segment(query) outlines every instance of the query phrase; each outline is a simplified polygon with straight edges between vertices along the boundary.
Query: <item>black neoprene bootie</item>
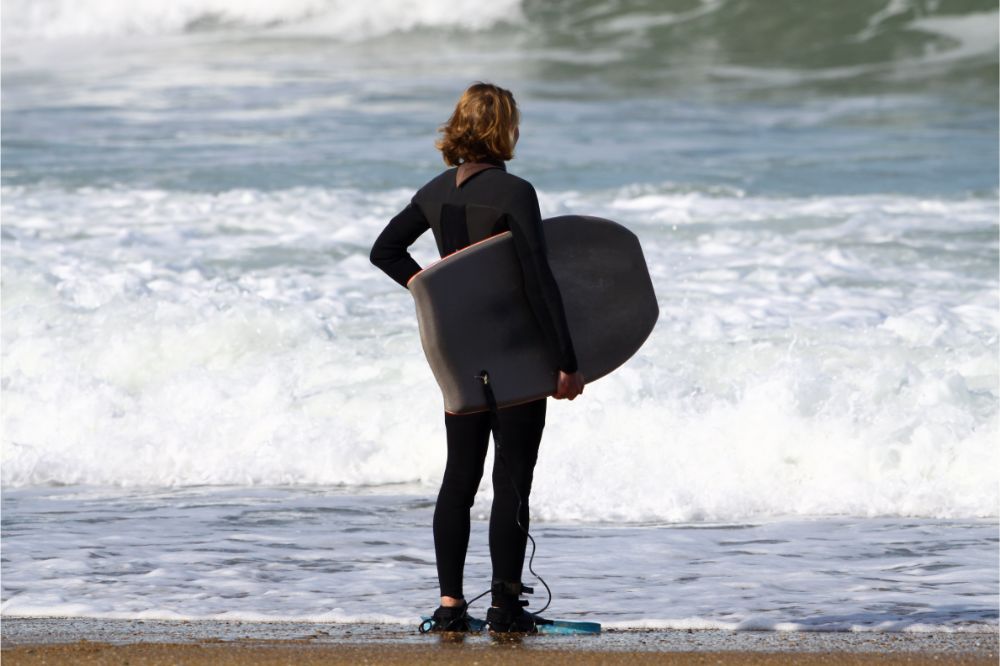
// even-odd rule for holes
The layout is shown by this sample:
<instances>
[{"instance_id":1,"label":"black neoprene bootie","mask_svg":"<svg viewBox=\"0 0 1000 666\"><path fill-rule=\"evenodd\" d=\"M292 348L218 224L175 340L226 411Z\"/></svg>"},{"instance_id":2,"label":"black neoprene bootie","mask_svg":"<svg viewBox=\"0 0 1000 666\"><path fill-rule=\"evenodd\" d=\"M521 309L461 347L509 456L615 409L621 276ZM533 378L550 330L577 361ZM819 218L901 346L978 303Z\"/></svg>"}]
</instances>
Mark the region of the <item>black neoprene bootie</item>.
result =
<instances>
[{"instance_id":1,"label":"black neoprene bootie","mask_svg":"<svg viewBox=\"0 0 1000 666\"><path fill-rule=\"evenodd\" d=\"M431 617L431 626L425 631L440 631L463 632L471 631L470 624L470 618L467 612L468 606L464 601L460 606L450 607L440 606L436 609ZM421 630L424 631L423 624Z\"/></svg>"},{"instance_id":2,"label":"black neoprene bootie","mask_svg":"<svg viewBox=\"0 0 1000 666\"><path fill-rule=\"evenodd\" d=\"M520 583L513 583L501 581L494 581L492 588L492 607L487 610L486 622L491 632L500 633L537 633L539 625L552 623L523 609L529 603L519 598L522 593L530 594L534 591Z\"/></svg>"}]
</instances>

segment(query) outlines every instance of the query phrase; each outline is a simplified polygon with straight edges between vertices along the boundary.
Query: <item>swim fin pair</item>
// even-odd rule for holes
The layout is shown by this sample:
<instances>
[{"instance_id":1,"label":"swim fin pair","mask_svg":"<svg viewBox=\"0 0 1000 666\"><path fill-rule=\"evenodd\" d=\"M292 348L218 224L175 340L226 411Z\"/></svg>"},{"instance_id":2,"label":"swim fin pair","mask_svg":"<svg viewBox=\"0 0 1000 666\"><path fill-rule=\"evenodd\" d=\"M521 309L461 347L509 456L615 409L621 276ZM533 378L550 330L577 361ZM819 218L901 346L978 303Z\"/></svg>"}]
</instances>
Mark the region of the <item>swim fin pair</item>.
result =
<instances>
[{"instance_id":1,"label":"swim fin pair","mask_svg":"<svg viewBox=\"0 0 1000 666\"><path fill-rule=\"evenodd\" d=\"M594 622L590 622L559 620L546 620L538 618L542 622L535 624L535 631L519 632L523 633L533 633L543 635L596 634L601 633L601 624ZM420 628L421 633L451 631L482 632L488 628L487 622L483 620L469 616L466 622L467 629L457 629L455 624L449 629L443 627L450 625L438 624L432 616L423 616ZM493 633L506 633L495 631Z\"/></svg>"},{"instance_id":2,"label":"swim fin pair","mask_svg":"<svg viewBox=\"0 0 1000 666\"><path fill-rule=\"evenodd\" d=\"M419 628L422 634L433 631L474 632L486 629L495 634L513 633L524 634L559 634L600 633L601 627L600 623L557 620L549 620L528 612L524 608L529 602L520 599L520 595L533 593L533 589L518 582L514 583L494 580L491 590L492 594L492 604L484 621L468 615L468 604L464 602L458 607L439 607L431 617L423 617Z\"/></svg>"}]
</instances>

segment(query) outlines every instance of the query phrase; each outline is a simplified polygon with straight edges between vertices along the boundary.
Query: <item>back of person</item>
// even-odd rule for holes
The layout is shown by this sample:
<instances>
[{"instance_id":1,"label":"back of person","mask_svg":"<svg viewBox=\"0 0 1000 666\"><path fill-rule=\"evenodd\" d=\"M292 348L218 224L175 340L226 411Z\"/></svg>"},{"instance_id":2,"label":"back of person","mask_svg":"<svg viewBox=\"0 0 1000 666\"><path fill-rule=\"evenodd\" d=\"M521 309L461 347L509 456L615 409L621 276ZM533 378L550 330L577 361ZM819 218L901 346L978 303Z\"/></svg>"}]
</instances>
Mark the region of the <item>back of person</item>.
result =
<instances>
[{"instance_id":1,"label":"back of person","mask_svg":"<svg viewBox=\"0 0 1000 666\"><path fill-rule=\"evenodd\" d=\"M430 228L442 257L497 234L510 230L524 281L524 293L552 352L552 367L558 370L553 397L573 399L582 392L584 383L579 371L558 287L549 266L537 195L530 182L506 172L505 160L511 159L519 134L519 115L511 92L490 84L477 83L465 91L449 121L441 129L443 136L437 145L450 167L420 188L406 207L393 217L374 243L370 257L372 262L404 288L421 269L407 249ZM490 548L493 567L492 602L486 620L492 631L532 631L544 620L524 611L518 596L529 590L521 584L529 518L528 501L545 419L546 397L520 405L498 410L496 425L488 412L460 415L445 413L448 454L445 472L435 508L433 527L441 601L431 623L439 630L468 630L470 624L463 589L463 573L470 532L470 511L482 476L491 427L503 431L503 446L495 458L493 474L494 497L490 519Z\"/></svg>"},{"instance_id":2,"label":"back of person","mask_svg":"<svg viewBox=\"0 0 1000 666\"><path fill-rule=\"evenodd\" d=\"M560 374L555 397L573 399L583 388L559 290L549 266L537 195L530 182L506 172L505 159L510 159L519 134L517 110L510 92L488 84L476 84L463 95L450 121L442 129L445 135L438 143L447 163L456 165L431 180L416 193L409 204L393 218L377 239L371 251L371 261L404 287L421 268L408 252L408 247L428 229L432 229L441 257L503 231L511 231L523 275L525 292ZM471 128L468 124L479 124L487 127ZM477 131L480 137L469 140Z\"/></svg>"},{"instance_id":3,"label":"back of person","mask_svg":"<svg viewBox=\"0 0 1000 666\"><path fill-rule=\"evenodd\" d=\"M538 201L529 182L506 172L503 162L484 162L466 164L477 165L476 170L464 169L465 165L446 170L426 184L415 196L413 200L428 221L441 257L497 234L511 230L510 218L514 216L531 217L531 200Z\"/></svg>"}]
</instances>

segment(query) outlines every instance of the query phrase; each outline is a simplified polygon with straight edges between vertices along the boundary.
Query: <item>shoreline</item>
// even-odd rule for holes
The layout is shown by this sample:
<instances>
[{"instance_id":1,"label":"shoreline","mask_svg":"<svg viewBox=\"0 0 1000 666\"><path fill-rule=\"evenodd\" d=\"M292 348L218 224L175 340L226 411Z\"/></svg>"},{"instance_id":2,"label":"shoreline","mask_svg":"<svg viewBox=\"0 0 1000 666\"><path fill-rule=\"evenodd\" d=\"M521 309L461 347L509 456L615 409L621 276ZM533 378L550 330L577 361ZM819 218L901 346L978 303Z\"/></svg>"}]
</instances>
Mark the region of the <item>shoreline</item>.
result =
<instances>
[{"instance_id":1,"label":"shoreline","mask_svg":"<svg viewBox=\"0 0 1000 666\"><path fill-rule=\"evenodd\" d=\"M260 622L205 620L114 620L91 618L13 618L1 618L2 658L12 664L71 663L87 664L134 663L236 664L461 663L500 664L516 657L519 663L555 663L774 664L787 663L791 654L801 664L996 664L1000 651L996 632L806 632L732 631L713 629L671 630L608 630L597 636L536 636L495 638L487 634L465 635L420 635L413 626L356 623Z\"/></svg>"}]
</instances>

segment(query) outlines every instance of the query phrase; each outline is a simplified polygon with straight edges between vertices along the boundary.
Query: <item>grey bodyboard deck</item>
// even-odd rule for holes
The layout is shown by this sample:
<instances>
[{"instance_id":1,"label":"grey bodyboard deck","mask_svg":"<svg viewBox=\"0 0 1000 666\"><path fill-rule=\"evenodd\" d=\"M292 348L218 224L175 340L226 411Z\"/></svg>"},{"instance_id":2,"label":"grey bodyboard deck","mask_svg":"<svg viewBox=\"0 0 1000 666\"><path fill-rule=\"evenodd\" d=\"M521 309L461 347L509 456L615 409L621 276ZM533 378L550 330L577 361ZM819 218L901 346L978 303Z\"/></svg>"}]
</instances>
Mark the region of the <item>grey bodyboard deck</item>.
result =
<instances>
[{"instance_id":1,"label":"grey bodyboard deck","mask_svg":"<svg viewBox=\"0 0 1000 666\"><path fill-rule=\"evenodd\" d=\"M513 241L509 230L460 250L427 267L411 279L408 286L414 298L422 347L443 395L446 411L455 414L485 411L487 407L479 374L486 369L499 406L504 408L554 394L558 376L555 350L549 349L527 299ZM659 315L655 294L638 238L621 224L600 218L584 216L563 216L542 222L550 265L561 293L580 372L588 383L603 377L627 361L645 343Z\"/></svg>"}]
</instances>

